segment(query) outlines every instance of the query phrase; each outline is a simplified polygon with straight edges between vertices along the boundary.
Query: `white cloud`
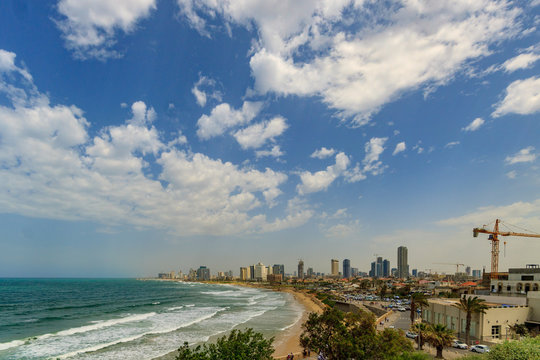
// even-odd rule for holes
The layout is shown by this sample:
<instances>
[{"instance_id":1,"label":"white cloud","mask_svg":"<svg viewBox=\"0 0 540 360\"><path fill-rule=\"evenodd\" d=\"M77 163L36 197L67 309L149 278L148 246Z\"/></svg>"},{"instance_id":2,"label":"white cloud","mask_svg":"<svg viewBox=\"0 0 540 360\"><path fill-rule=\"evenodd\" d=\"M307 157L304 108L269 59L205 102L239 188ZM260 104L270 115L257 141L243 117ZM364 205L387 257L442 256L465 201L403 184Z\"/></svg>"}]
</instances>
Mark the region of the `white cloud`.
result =
<instances>
[{"instance_id":1,"label":"white cloud","mask_svg":"<svg viewBox=\"0 0 540 360\"><path fill-rule=\"evenodd\" d=\"M452 148L460 144L460 141L453 141L448 143L443 147L448 148Z\"/></svg>"},{"instance_id":2,"label":"white cloud","mask_svg":"<svg viewBox=\"0 0 540 360\"><path fill-rule=\"evenodd\" d=\"M519 152L512 156L507 156L505 160L506 163L512 165L510 164L521 163L532 162L536 159L537 155L534 152L534 147L530 146L528 147L520 150Z\"/></svg>"},{"instance_id":3,"label":"white cloud","mask_svg":"<svg viewBox=\"0 0 540 360\"><path fill-rule=\"evenodd\" d=\"M227 130L234 127L248 123L255 118L261 109L263 104L262 102L251 102L245 101L241 109L237 110L231 108L229 104L223 103L217 106L211 111L210 115L203 115L198 119L197 126L198 127L197 134L200 138L206 140L213 137L221 135Z\"/></svg>"},{"instance_id":4,"label":"white cloud","mask_svg":"<svg viewBox=\"0 0 540 360\"><path fill-rule=\"evenodd\" d=\"M364 167L363 172L370 172L374 175L380 174L384 169L384 167L379 159L384 150L384 145L388 138L379 138L375 137L370 139L370 141L365 144L365 150L366 154L363 161Z\"/></svg>"},{"instance_id":5,"label":"white cloud","mask_svg":"<svg viewBox=\"0 0 540 360\"><path fill-rule=\"evenodd\" d=\"M352 238L357 237L360 232L360 225L358 220L347 223L342 223L327 227L322 226L322 230L327 238L334 239L348 239Z\"/></svg>"},{"instance_id":6,"label":"white cloud","mask_svg":"<svg viewBox=\"0 0 540 360\"><path fill-rule=\"evenodd\" d=\"M448 82L471 61L491 54L489 46L519 33L521 24L516 20L521 12L507 2L486 0L449 2L407 1L398 4L343 0L295 1L267 0L218 2L211 0L201 1L179 0L183 14L194 27L206 35L211 35L199 13L205 13L214 18L219 14L226 23L234 23L250 28L255 26L260 39L254 46L250 63L255 82L255 89L260 93L272 92L283 95L318 96L330 107L336 109L340 117L349 118L357 125L365 124L383 105L398 98L408 91L424 87L431 89Z\"/></svg>"},{"instance_id":7,"label":"white cloud","mask_svg":"<svg viewBox=\"0 0 540 360\"><path fill-rule=\"evenodd\" d=\"M198 81L196 82L191 90L196 99L197 104L202 107L206 105L208 98L220 101L222 100L222 96L221 92L215 89L216 83L213 79L200 75Z\"/></svg>"},{"instance_id":8,"label":"white cloud","mask_svg":"<svg viewBox=\"0 0 540 360\"><path fill-rule=\"evenodd\" d=\"M406 146L405 142L401 142L397 144L392 154L394 156L401 152L405 151L406 150Z\"/></svg>"},{"instance_id":9,"label":"white cloud","mask_svg":"<svg viewBox=\"0 0 540 360\"><path fill-rule=\"evenodd\" d=\"M321 147L323 148L314 151L310 156L312 158L323 159L332 156L335 152L336 151L332 148L328 149L325 147Z\"/></svg>"},{"instance_id":10,"label":"white cloud","mask_svg":"<svg viewBox=\"0 0 540 360\"><path fill-rule=\"evenodd\" d=\"M275 137L279 136L286 130L288 126L285 119L280 116L273 117L273 119L252 125L236 132L233 135L243 149L258 148L265 144L269 140L273 141Z\"/></svg>"},{"instance_id":11,"label":"white cloud","mask_svg":"<svg viewBox=\"0 0 540 360\"><path fill-rule=\"evenodd\" d=\"M2 49L0 49L0 74L3 73L15 72L21 74L27 81L33 81L31 76L26 69L17 66L15 63L16 54Z\"/></svg>"},{"instance_id":12,"label":"white cloud","mask_svg":"<svg viewBox=\"0 0 540 360\"><path fill-rule=\"evenodd\" d=\"M269 150L259 150L255 152L257 158L269 156L267 157L273 157L278 158L284 155L284 153L281 149L279 145L275 145Z\"/></svg>"},{"instance_id":13,"label":"white cloud","mask_svg":"<svg viewBox=\"0 0 540 360\"><path fill-rule=\"evenodd\" d=\"M57 6L58 12L65 17L56 22L65 39L67 48L73 51L75 56L80 59L97 58L102 60L111 57L118 57L119 53L111 48L115 44L114 35L119 30L125 33L129 33L134 30L137 21L149 16L152 10L156 8L156 0L94 0L90 1L68 0L60 0Z\"/></svg>"},{"instance_id":14,"label":"white cloud","mask_svg":"<svg viewBox=\"0 0 540 360\"><path fill-rule=\"evenodd\" d=\"M462 131L464 131L469 132L478 130L485 122L486 121L481 118L475 118L470 124L463 128L462 127Z\"/></svg>"},{"instance_id":15,"label":"white cloud","mask_svg":"<svg viewBox=\"0 0 540 360\"><path fill-rule=\"evenodd\" d=\"M535 113L540 111L540 78L536 77L532 77L524 80L517 80L513 82L507 87L504 99L497 104L495 110L492 114L493 117L498 117L506 114L513 113L524 115Z\"/></svg>"},{"instance_id":16,"label":"white cloud","mask_svg":"<svg viewBox=\"0 0 540 360\"><path fill-rule=\"evenodd\" d=\"M514 170L511 171L507 173L506 172L506 176L510 179L515 179L517 175L517 172Z\"/></svg>"},{"instance_id":17,"label":"white cloud","mask_svg":"<svg viewBox=\"0 0 540 360\"><path fill-rule=\"evenodd\" d=\"M313 215L307 206L288 206L283 218L267 219L265 209L276 205L276 199L281 193L280 187L287 179L287 175L268 168L262 171L211 158L203 154L180 150L163 142L160 133L152 123L156 113L143 102L134 102L131 107L133 115L124 124L97 129L97 136L90 138L88 133L89 123L83 116L83 112L75 106L51 105L46 95L34 92L34 85L17 88L26 101L14 101L8 106L0 105L0 182L4 191L0 191L0 212L51 219L92 221L108 228L123 225L131 225L140 228L157 228L169 231L181 236L195 234L231 234L274 231L305 223ZM179 132L175 143L182 143L185 138ZM0 86L13 85L0 78Z\"/></svg>"},{"instance_id":18,"label":"white cloud","mask_svg":"<svg viewBox=\"0 0 540 360\"><path fill-rule=\"evenodd\" d=\"M532 53L524 53L517 56L506 61L502 64L502 68L507 72L513 72L520 69L525 69L531 67L534 63L540 59L540 54Z\"/></svg>"},{"instance_id":19,"label":"white cloud","mask_svg":"<svg viewBox=\"0 0 540 360\"><path fill-rule=\"evenodd\" d=\"M350 162L348 157L345 153L341 152L335 156L335 164L329 166L324 170L318 171L314 173L307 171L300 173L301 184L297 186L298 193L302 195L325 190L341 175L345 172Z\"/></svg>"}]
</instances>

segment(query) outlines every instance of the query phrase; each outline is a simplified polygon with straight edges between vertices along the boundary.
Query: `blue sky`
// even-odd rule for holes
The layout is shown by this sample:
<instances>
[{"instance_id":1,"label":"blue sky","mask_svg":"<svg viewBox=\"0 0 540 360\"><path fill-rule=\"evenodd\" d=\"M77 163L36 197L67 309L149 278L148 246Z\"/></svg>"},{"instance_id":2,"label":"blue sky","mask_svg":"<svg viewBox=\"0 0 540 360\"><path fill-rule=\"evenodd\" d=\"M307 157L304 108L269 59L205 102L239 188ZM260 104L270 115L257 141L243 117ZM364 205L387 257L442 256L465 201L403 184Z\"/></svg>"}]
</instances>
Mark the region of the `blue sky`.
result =
<instances>
[{"instance_id":1,"label":"blue sky","mask_svg":"<svg viewBox=\"0 0 540 360\"><path fill-rule=\"evenodd\" d=\"M456 268L434 262L457 262L489 270L490 244L485 237L472 238L471 229L501 218L514 231L522 228L540 232L540 116L540 1L430 1L203 1L184 0L62 1L3 1L0 9L0 276L140 276L205 265L218 272L262 261L266 264L283 263L291 273L300 257L316 271L329 272L331 258L350 258L352 266L366 272L376 253L396 264L397 246L408 246L410 267L450 272ZM529 238L510 238L501 258L501 269L539 262L540 240Z\"/></svg>"}]
</instances>

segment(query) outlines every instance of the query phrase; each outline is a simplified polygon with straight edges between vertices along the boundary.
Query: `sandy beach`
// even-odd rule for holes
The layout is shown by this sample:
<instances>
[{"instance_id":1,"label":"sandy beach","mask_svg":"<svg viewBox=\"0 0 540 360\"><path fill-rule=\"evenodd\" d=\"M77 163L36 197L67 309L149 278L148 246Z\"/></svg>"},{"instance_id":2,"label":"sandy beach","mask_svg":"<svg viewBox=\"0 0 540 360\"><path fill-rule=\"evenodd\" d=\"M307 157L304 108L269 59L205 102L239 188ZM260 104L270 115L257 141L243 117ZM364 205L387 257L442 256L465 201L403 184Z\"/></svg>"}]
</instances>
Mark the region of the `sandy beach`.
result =
<instances>
[{"instance_id":1,"label":"sandy beach","mask_svg":"<svg viewBox=\"0 0 540 360\"><path fill-rule=\"evenodd\" d=\"M303 306L304 310L301 318L294 325L287 329L277 336L274 345L275 351L274 358L279 359L286 359L288 354L293 353L298 358L302 358L298 355L301 355L303 350L299 343L299 339L302 332L302 324L307 320L308 314L312 312L321 313L324 305L317 300L314 296L305 292L297 291L290 288L282 288L280 291L288 292L294 297L297 302Z\"/></svg>"}]
</instances>

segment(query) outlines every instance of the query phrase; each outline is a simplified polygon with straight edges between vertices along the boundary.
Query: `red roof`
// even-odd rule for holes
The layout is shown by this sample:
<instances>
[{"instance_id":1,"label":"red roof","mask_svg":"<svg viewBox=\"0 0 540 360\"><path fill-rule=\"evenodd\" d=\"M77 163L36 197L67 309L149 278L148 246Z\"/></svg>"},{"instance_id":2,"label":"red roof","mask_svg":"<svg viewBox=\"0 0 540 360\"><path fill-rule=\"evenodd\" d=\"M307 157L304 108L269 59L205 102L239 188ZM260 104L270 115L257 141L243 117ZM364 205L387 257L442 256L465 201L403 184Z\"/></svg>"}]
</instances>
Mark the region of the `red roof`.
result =
<instances>
[{"instance_id":1,"label":"red roof","mask_svg":"<svg viewBox=\"0 0 540 360\"><path fill-rule=\"evenodd\" d=\"M467 281L469 282L466 282L460 285L463 286L477 286L477 283L471 281Z\"/></svg>"}]
</instances>

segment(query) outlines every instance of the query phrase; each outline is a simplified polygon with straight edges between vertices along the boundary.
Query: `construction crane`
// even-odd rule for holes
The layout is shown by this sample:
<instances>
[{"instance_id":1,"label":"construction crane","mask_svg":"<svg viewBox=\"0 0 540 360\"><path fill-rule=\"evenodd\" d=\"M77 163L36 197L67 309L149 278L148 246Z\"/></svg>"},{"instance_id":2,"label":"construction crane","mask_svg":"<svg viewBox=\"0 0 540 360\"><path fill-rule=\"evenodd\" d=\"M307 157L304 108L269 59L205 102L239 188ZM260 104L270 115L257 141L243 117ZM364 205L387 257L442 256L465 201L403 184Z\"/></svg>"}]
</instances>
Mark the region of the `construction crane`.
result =
<instances>
[{"instance_id":1,"label":"construction crane","mask_svg":"<svg viewBox=\"0 0 540 360\"><path fill-rule=\"evenodd\" d=\"M499 224L503 222L498 219L496 219L493 231L485 229L486 225L481 228L473 228L473 237L478 237L478 233L484 233L489 234L488 240L491 240L492 244L491 257L491 278L495 280L498 276L499 252L499 236L512 236L531 237L540 238L540 234L523 233L513 232L507 232L499 230ZM504 243L506 246L506 241Z\"/></svg>"},{"instance_id":2,"label":"construction crane","mask_svg":"<svg viewBox=\"0 0 540 360\"><path fill-rule=\"evenodd\" d=\"M465 264L457 263L435 263L433 264L442 265L455 265L456 267L456 273L459 273L459 266L465 266Z\"/></svg>"}]
</instances>

